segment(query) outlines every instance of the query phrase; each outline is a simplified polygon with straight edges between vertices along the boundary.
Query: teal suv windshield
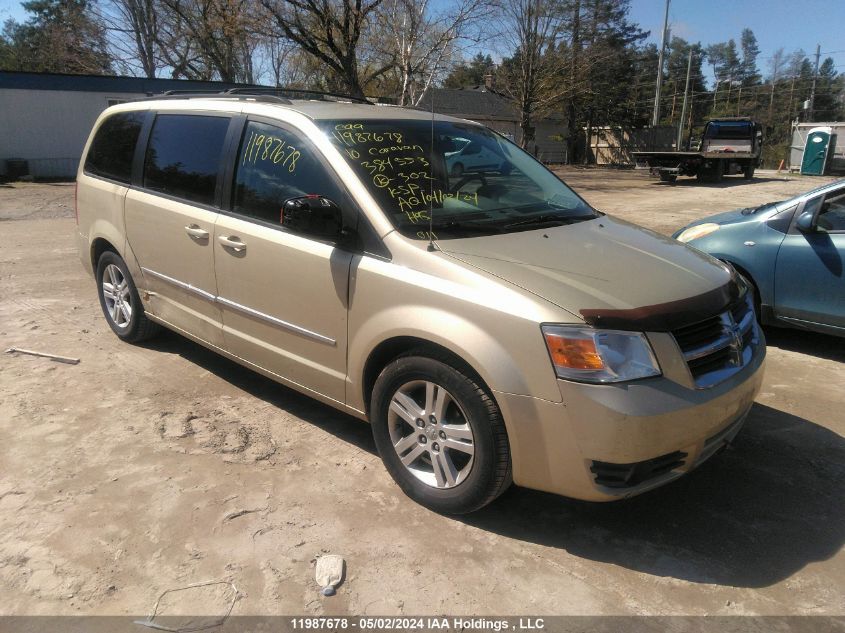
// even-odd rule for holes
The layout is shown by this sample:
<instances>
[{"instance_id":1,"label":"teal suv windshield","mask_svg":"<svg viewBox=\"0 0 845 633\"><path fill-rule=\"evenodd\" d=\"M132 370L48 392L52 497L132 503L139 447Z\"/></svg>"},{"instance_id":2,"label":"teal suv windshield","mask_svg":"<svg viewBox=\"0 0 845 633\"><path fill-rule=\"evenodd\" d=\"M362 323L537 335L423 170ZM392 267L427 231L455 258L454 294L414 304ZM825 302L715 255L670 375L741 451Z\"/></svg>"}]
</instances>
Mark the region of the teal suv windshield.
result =
<instances>
[{"instance_id":1,"label":"teal suv windshield","mask_svg":"<svg viewBox=\"0 0 845 633\"><path fill-rule=\"evenodd\" d=\"M577 222L597 217L598 213L534 158L500 135L478 124L444 121L404 120L365 120L325 120L318 123L364 183L396 228L404 235L418 239L441 239L510 232Z\"/></svg>"}]
</instances>

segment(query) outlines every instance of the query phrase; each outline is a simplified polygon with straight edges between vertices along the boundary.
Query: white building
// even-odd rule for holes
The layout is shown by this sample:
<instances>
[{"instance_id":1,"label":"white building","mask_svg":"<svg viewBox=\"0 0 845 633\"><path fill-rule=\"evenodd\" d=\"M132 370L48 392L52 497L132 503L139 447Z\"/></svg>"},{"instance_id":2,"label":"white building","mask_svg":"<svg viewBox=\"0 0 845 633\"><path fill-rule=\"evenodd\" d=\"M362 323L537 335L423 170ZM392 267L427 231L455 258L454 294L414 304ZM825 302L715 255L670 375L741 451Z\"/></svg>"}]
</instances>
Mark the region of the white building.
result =
<instances>
[{"instance_id":1,"label":"white building","mask_svg":"<svg viewBox=\"0 0 845 633\"><path fill-rule=\"evenodd\" d=\"M19 159L26 161L25 172L37 178L74 178L81 154L92 126L98 115L110 105L172 90L200 90L219 91L241 85L218 82L206 82L181 80L0 71L0 176L21 175Z\"/></svg>"}]
</instances>

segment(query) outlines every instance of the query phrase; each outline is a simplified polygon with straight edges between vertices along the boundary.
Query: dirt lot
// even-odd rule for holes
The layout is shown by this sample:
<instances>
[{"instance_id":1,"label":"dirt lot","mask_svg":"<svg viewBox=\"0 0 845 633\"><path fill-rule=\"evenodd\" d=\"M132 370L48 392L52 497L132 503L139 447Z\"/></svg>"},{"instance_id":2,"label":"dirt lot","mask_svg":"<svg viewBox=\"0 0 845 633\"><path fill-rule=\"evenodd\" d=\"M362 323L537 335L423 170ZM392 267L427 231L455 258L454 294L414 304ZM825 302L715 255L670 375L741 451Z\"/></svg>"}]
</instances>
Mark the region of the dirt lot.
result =
<instances>
[{"instance_id":1,"label":"dirt lot","mask_svg":"<svg viewBox=\"0 0 845 633\"><path fill-rule=\"evenodd\" d=\"M389 479L376 455L368 426L251 373L173 334L137 348L117 342L101 316L92 280L84 274L73 247L73 185L0 185L0 348L19 346L82 358L76 367L27 356L0 355L0 586L4 587L0 614L146 614L162 591L206 580L231 579L240 591L234 614L841 614L845 613L845 438L845 346L841 339L788 331L769 330L769 359L764 388L735 447L675 484L627 502L599 506L514 488L488 509L462 519L440 517L410 502ZM666 233L703 214L785 198L824 181L764 174L751 185L733 178L720 185L663 185L641 173L567 169L562 176L598 208ZM335 598L321 598L314 582L313 559L322 552L340 553L347 559L347 579ZM225 595L209 592L178 607L220 611Z\"/></svg>"}]
</instances>

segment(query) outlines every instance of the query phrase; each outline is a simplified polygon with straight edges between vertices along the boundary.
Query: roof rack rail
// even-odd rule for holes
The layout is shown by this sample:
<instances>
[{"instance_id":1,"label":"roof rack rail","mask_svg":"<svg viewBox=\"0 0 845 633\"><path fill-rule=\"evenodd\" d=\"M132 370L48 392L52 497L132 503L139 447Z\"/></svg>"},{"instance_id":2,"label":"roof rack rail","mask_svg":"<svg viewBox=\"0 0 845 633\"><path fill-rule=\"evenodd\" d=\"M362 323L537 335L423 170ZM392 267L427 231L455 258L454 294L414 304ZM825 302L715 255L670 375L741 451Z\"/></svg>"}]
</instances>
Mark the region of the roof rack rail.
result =
<instances>
[{"instance_id":1,"label":"roof rack rail","mask_svg":"<svg viewBox=\"0 0 845 633\"><path fill-rule=\"evenodd\" d=\"M254 98L255 100L287 105L292 105L291 101L282 97L270 95L255 95L251 97L247 94L230 93L226 91L190 90L170 90L157 94L148 93L149 96L137 100L141 101L148 100L173 100L199 98L222 99L237 99L242 100L250 98Z\"/></svg>"},{"instance_id":2,"label":"roof rack rail","mask_svg":"<svg viewBox=\"0 0 845 633\"><path fill-rule=\"evenodd\" d=\"M226 94L239 95L270 95L281 96L286 94L299 96L310 95L316 95L320 97L332 97L336 99L342 99L364 104L373 105L373 103L367 99L346 94L316 90L301 89L280 87L276 88L268 87L253 88L245 87L243 88L234 88L226 90Z\"/></svg>"}]
</instances>

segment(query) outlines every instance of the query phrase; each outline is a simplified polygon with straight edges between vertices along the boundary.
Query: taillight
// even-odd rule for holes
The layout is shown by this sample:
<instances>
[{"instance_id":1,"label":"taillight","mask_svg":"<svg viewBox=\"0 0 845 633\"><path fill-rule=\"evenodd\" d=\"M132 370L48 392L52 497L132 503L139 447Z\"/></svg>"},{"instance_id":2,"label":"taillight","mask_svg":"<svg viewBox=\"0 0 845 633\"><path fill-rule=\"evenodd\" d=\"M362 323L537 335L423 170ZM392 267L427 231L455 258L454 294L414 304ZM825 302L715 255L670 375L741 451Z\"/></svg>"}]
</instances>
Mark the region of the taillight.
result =
<instances>
[{"instance_id":1,"label":"taillight","mask_svg":"<svg viewBox=\"0 0 845 633\"><path fill-rule=\"evenodd\" d=\"M78 202L78 182L75 182L74 199L74 207L76 224L79 225Z\"/></svg>"}]
</instances>

